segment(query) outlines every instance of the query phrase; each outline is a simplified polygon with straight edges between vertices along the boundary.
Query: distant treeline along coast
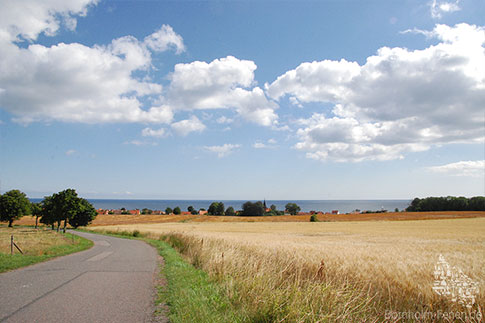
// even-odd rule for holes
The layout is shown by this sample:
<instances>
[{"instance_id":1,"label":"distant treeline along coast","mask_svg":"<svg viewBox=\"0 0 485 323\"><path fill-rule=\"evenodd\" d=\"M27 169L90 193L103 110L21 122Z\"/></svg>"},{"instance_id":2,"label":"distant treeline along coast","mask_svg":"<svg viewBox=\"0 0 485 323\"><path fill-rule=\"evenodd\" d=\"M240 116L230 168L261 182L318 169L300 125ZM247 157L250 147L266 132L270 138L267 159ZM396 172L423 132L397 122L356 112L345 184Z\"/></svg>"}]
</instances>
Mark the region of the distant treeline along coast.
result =
<instances>
[{"instance_id":1,"label":"distant treeline along coast","mask_svg":"<svg viewBox=\"0 0 485 323\"><path fill-rule=\"evenodd\" d=\"M69 224L74 227L87 225L94 220L97 214L131 214L135 215L142 214L183 214L225 216L270 216L308 214L323 214L325 212L313 210L308 212L300 212L301 208L298 204L290 202L286 204L284 210L278 210L276 205L272 204L268 207L265 200L254 202L248 201L242 204L241 210L236 210L231 206L226 208L223 202L212 202L207 210L203 208L196 209L192 206L188 206L186 211L182 211L179 205L173 208L167 207L164 211L145 208L133 210L128 210L124 208L113 210L95 209L89 201L79 197L74 189L67 189L51 196L47 196L40 202L31 202L24 193L18 190L12 190L0 195L0 222L8 222L9 226L16 220L25 215L32 215L36 217L36 228L39 218L41 223L51 225L53 229L56 224L58 231L63 221L63 230ZM415 212L444 211L485 211L485 196L478 196L470 198L449 196L441 197L414 198L407 208L400 211ZM383 213L388 211L384 209L373 211L361 211L357 209L349 213ZM339 214L337 209L330 212L324 214ZM393 212L400 212L397 208Z\"/></svg>"},{"instance_id":2,"label":"distant treeline along coast","mask_svg":"<svg viewBox=\"0 0 485 323\"><path fill-rule=\"evenodd\" d=\"M160 210L152 210L147 208L130 210L124 208L118 209L98 209L98 213L107 214L129 214L136 215L143 214L190 215L241 216L276 216L280 215L317 214L339 214L339 210L334 210L327 212L313 210L306 212L301 212L300 206L295 203L286 203L284 210L278 210L276 205L272 204L268 207L265 201L259 201L255 202L247 201L242 206L240 210L236 210L231 206L225 208L224 202L212 202L208 209L202 208L196 209L191 205L187 207L187 211L183 211L179 206L173 208L167 207L164 211ZM395 208L394 212L404 211L409 212L442 211L485 211L485 197L479 196L470 198L449 196L447 197L428 197L423 199L415 198L408 207L402 210ZM356 209L350 213L354 214L373 213L385 213L389 211L384 209L376 210L369 210L363 211Z\"/></svg>"}]
</instances>

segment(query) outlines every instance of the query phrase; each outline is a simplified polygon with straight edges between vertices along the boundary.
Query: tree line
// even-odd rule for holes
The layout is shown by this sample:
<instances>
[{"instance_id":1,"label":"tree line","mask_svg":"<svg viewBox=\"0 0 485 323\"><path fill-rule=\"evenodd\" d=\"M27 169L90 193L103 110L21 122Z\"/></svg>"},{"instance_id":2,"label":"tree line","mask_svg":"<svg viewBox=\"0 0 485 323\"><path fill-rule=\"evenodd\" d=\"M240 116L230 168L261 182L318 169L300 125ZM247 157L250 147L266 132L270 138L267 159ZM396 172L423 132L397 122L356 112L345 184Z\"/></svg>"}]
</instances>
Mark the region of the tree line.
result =
<instances>
[{"instance_id":1,"label":"tree line","mask_svg":"<svg viewBox=\"0 0 485 323\"><path fill-rule=\"evenodd\" d=\"M212 202L207 210L207 215L224 216L271 216L284 215L285 212L295 216L301 209L296 203L287 203L284 211L277 210L277 208L274 204L267 208L265 202L258 201L256 202L247 201L242 205L242 209L237 211L231 206L225 208L224 202ZM181 211L179 207L172 208L168 207L165 211L166 214L181 214ZM199 214L199 212L190 205L187 210L192 214ZM205 211L205 209L200 209L200 211Z\"/></svg>"},{"instance_id":2,"label":"tree line","mask_svg":"<svg viewBox=\"0 0 485 323\"><path fill-rule=\"evenodd\" d=\"M457 197L450 196L446 197L428 197L421 199L416 197L406 209L406 211L411 212L441 211L485 211L485 196L478 196L470 198L462 197Z\"/></svg>"},{"instance_id":3,"label":"tree line","mask_svg":"<svg viewBox=\"0 0 485 323\"><path fill-rule=\"evenodd\" d=\"M38 221L51 226L53 230L57 224L57 231L59 231L62 223L64 233L68 224L75 228L87 225L93 221L97 215L95 208L85 199L79 197L74 189L67 189L46 197L41 202L37 203L30 202L25 193L18 190L12 190L0 195L0 222L8 222L10 228L14 221L19 219L25 215L31 215L36 217L36 222L35 227L38 228Z\"/></svg>"}]
</instances>

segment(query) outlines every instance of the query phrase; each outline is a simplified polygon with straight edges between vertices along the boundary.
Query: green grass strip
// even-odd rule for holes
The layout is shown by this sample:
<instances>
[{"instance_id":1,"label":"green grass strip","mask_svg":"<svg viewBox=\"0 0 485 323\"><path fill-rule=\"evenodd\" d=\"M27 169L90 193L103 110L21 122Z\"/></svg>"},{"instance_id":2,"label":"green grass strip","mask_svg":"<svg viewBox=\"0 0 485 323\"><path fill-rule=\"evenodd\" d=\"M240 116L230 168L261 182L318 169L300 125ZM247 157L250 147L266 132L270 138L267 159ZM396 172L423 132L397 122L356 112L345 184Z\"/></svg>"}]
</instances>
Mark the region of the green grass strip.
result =
<instances>
[{"instance_id":1,"label":"green grass strip","mask_svg":"<svg viewBox=\"0 0 485 323\"><path fill-rule=\"evenodd\" d=\"M167 304L169 308L167 315L171 323L178 323L195 322L199 323L236 322L243 322L248 321L242 313L232 304L218 284L210 280L209 276L203 271L194 267L183 259L178 252L167 243L163 241L145 238L139 233L134 234L138 237L133 237L133 233L129 232L104 232L102 233L125 238L138 239L146 242L156 248L165 261L165 265L162 269L161 274L165 276L167 283L166 285L157 286L158 294L157 304ZM98 233L100 232L89 231L93 233Z\"/></svg>"},{"instance_id":2,"label":"green grass strip","mask_svg":"<svg viewBox=\"0 0 485 323\"><path fill-rule=\"evenodd\" d=\"M57 257L66 255L87 249L93 246L93 241L68 233L63 234L71 241L65 244L53 246L45 250L43 255L28 255L16 254L12 255L8 254L0 253L0 273L42 262Z\"/></svg>"}]
</instances>

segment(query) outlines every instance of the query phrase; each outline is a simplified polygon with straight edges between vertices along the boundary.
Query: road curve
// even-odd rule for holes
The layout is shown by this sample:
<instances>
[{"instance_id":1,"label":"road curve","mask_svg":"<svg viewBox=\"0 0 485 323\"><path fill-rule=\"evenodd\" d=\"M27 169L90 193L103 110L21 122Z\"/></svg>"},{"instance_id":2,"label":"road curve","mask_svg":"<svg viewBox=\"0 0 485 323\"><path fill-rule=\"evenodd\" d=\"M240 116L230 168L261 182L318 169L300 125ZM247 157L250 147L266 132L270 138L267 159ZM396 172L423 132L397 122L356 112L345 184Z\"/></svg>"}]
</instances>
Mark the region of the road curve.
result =
<instances>
[{"instance_id":1,"label":"road curve","mask_svg":"<svg viewBox=\"0 0 485 323\"><path fill-rule=\"evenodd\" d=\"M75 232L79 235L94 241L94 246L88 250L6 273L0 274L0 322L149 322L153 312L154 280L157 269L157 255L156 250L143 242L93 234Z\"/></svg>"}]
</instances>

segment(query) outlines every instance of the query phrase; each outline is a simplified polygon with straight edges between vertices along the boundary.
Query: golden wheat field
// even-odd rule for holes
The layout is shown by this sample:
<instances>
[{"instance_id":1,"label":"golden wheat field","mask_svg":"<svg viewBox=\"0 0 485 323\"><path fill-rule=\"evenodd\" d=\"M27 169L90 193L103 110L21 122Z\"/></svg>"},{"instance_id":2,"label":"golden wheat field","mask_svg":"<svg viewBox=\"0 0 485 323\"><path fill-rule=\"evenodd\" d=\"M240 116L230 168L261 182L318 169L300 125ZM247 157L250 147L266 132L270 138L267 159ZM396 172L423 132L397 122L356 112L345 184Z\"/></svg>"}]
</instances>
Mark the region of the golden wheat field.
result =
<instances>
[{"instance_id":1,"label":"golden wheat field","mask_svg":"<svg viewBox=\"0 0 485 323\"><path fill-rule=\"evenodd\" d=\"M416 321L416 314L423 321L447 321L445 313L461 313L469 321L477 321L485 303L485 218L407 221L326 222L312 223L173 223L121 225L92 228L96 230L125 231L137 230L155 237L162 235L194 264L208 272L213 278L221 282L230 297L249 312L256 311L277 321L315 322L320 321L368 321L375 322L391 319L406 321ZM434 270L440 255L444 257L453 271L462 270L472 283L476 283L478 287L473 303L460 304L460 298L453 300L449 297L439 295L432 289L435 283Z\"/></svg>"}]
</instances>

